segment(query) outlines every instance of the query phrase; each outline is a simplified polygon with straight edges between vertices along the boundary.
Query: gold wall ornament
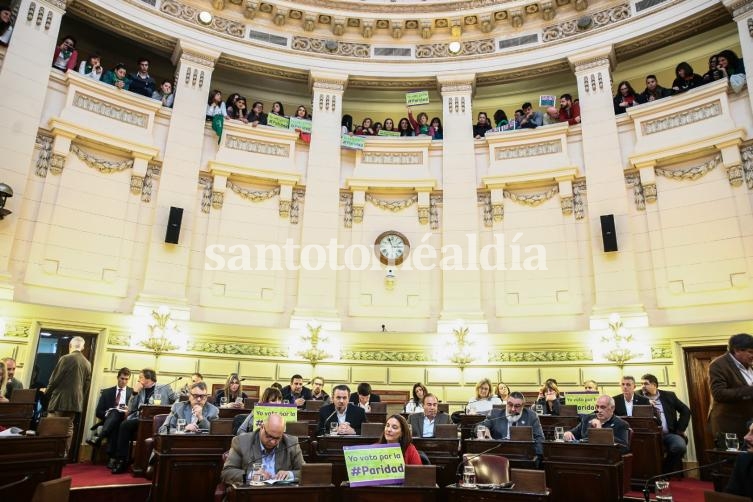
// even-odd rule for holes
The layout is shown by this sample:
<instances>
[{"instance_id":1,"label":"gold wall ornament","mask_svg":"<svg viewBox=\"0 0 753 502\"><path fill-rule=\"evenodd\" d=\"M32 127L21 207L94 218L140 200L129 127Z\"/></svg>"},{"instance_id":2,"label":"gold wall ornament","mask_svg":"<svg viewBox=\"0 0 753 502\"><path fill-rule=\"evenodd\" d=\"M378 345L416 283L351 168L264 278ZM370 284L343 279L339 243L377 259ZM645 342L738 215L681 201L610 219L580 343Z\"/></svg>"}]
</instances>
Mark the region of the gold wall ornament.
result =
<instances>
[{"instance_id":1,"label":"gold wall ornament","mask_svg":"<svg viewBox=\"0 0 753 502\"><path fill-rule=\"evenodd\" d=\"M224 192L216 191L212 191L211 205L213 209L222 209L224 201Z\"/></svg>"},{"instance_id":2,"label":"gold wall ornament","mask_svg":"<svg viewBox=\"0 0 753 502\"><path fill-rule=\"evenodd\" d=\"M136 195L140 195L142 191L143 187L144 179L146 177L132 174L130 178L130 190L132 194Z\"/></svg>"},{"instance_id":3,"label":"gold wall ornament","mask_svg":"<svg viewBox=\"0 0 753 502\"><path fill-rule=\"evenodd\" d=\"M148 322L144 336L137 340L138 344L152 351L157 358L164 353L178 349L186 345L184 338L180 335L180 331L178 327L172 319L172 314L170 310L167 306L163 305L151 311L151 318Z\"/></svg>"},{"instance_id":4,"label":"gold wall ornament","mask_svg":"<svg viewBox=\"0 0 753 502\"><path fill-rule=\"evenodd\" d=\"M291 204L291 200L286 200L280 199L279 201L278 210L279 216L283 218L289 218L290 214Z\"/></svg>"},{"instance_id":5,"label":"gold wall ornament","mask_svg":"<svg viewBox=\"0 0 753 502\"><path fill-rule=\"evenodd\" d=\"M340 360L340 348L335 345L330 339L328 334L322 332L322 327L317 321L312 321L306 324L307 334L302 335L291 348L289 352L292 357L299 357L306 360L315 368L319 362L330 359Z\"/></svg>"},{"instance_id":6,"label":"gold wall ornament","mask_svg":"<svg viewBox=\"0 0 753 502\"><path fill-rule=\"evenodd\" d=\"M439 344L435 349L434 359L440 362L446 362L454 364L463 369L472 362L486 363L488 359L488 354L484 349L481 344L477 343L468 326L466 326L462 320L459 320L457 325L453 328L450 335L446 337L440 337Z\"/></svg>"},{"instance_id":7,"label":"gold wall ornament","mask_svg":"<svg viewBox=\"0 0 753 502\"><path fill-rule=\"evenodd\" d=\"M52 153L50 158L49 169L50 173L54 175L58 175L62 174L66 160L66 156L61 154L56 153Z\"/></svg>"},{"instance_id":8,"label":"gold wall ornament","mask_svg":"<svg viewBox=\"0 0 753 502\"><path fill-rule=\"evenodd\" d=\"M609 316L609 327L610 333L602 336L601 341L606 347L604 353L604 357L608 360L614 362L621 368L626 364L624 363L640 355L632 351L634 342L633 336L624 326L619 314L614 313Z\"/></svg>"},{"instance_id":9,"label":"gold wall ornament","mask_svg":"<svg viewBox=\"0 0 753 502\"><path fill-rule=\"evenodd\" d=\"M278 186L268 190L252 190L243 188L230 180L227 180L226 186L243 198L255 202L262 202L280 194L280 187Z\"/></svg>"},{"instance_id":10,"label":"gold wall ornament","mask_svg":"<svg viewBox=\"0 0 753 502\"><path fill-rule=\"evenodd\" d=\"M533 193L521 193L504 190L504 197L516 202L529 206L537 206L551 199L555 195L559 193L559 186L556 185L545 191Z\"/></svg>"},{"instance_id":11,"label":"gold wall ornament","mask_svg":"<svg viewBox=\"0 0 753 502\"><path fill-rule=\"evenodd\" d=\"M403 199L381 199L374 196L372 194L366 193L365 200L371 203L375 206L381 209L393 212L399 212L409 207L418 202L418 195L415 194Z\"/></svg>"}]
</instances>

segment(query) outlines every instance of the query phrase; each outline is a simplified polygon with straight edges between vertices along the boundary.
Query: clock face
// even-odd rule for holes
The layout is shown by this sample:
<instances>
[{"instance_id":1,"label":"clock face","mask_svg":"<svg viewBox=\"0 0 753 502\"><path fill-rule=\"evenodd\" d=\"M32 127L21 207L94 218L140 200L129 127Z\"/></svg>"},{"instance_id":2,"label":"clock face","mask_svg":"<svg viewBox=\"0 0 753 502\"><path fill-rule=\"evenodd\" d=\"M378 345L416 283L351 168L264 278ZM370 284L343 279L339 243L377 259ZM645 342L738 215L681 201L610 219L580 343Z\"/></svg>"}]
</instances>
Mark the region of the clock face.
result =
<instances>
[{"instance_id":1,"label":"clock face","mask_svg":"<svg viewBox=\"0 0 753 502\"><path fill-rule=\"evenodd\" d=\"M406 237L400 233L395 231L387 231L378 236L375 242L375 246L381 263L388 264L399 265L409 253L410 245Z\"/></svg>"}]
</instances>

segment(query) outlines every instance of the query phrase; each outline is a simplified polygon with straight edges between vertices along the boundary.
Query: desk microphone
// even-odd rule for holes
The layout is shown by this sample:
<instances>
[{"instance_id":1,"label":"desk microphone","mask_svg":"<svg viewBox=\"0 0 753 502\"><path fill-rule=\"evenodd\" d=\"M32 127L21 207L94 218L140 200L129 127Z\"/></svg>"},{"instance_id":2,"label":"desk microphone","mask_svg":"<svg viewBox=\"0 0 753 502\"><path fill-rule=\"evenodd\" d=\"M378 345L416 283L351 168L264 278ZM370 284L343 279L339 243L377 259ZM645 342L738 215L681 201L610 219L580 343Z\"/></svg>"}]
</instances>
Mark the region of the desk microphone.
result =
<instances>
[{"instance_id":1,"label":"desk microphone","mask_svg":"<svg viewBox=\"0 0 753 502\"><path fill-rule=\"evenodd\" d=\"M181 376L180 376L171 381L164 385L170 386L174 383L183 379L185 377Z\"/></svg>"},{"instance_id":2,"label":"desk microphone","mask_svg":"<svg viewBox=\"0 0 753 502\"><path fill-rule=\"evenodd\" d=\"M653 481L660 479L665 478L684 473L699 470L699 471L708 468L734 462L734 459L730 458L725 458L723 460L704 465L675 471L650 477L645 483L643 490L644 501L648 502L650 498L649 484Z\"/></svg>"},{"instance_id":3,"label":"desk microphone","mask_svg":"<svg viewBox=\"0 0 753 502\"><path fill-rule=\"evenodd\" d=\"M327 423L328 425L330 419L337 413L337 409L335 408L331 414L323 421L322 427L319 431L323 434L327 434ZM347 413L347 408L346 411Z\"/></svg>"},{"instance_id":4,"label":"desk microphone","mask_svg":"<svg viewBox=\"0 0 753 502\"><path fill-rule=\"evenodd\" d=\"M286 451L291 448L294 448L295 446L299 446L303 443L310 442L310 437L297 437L297 441L281 450L282 451ZM258 458L254 458L250 461L244 474L244 481L247 481L248 479L249 470L253 468L253 464L262 461L263 456Z\"/></svg>"}]
</instances>

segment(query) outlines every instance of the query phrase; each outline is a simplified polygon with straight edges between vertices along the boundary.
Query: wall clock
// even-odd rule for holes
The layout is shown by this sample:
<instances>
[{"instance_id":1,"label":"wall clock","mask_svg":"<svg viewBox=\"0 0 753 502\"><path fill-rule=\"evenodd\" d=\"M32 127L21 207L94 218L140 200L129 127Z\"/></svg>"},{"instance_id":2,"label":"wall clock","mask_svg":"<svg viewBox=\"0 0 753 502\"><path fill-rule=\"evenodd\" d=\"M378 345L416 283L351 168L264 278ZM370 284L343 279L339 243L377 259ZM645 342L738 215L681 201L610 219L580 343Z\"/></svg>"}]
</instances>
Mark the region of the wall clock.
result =
<instances>
[{"instance_id":1,"label":"wall clock","mask_svg":"<svg viewBox=\"0 0 753 502\"><path fill-rule=\"evenodd\" d=\"M410 249L410 244L407 238L399 232L395 231L386 231L379 235L375 241L375 251L382 264L389 265L400 265L407 256Z\"/></svg>"}]
</instances>

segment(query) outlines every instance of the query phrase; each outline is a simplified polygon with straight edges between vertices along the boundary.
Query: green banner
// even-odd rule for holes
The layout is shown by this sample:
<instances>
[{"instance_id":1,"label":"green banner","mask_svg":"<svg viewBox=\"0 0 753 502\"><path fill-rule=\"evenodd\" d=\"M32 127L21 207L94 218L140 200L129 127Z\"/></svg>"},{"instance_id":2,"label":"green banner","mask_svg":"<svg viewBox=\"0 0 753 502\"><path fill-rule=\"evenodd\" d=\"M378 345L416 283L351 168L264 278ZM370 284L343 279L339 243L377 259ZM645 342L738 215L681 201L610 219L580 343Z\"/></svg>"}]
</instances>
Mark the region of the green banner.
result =
<instances>
[{"instance_id":1,"label":"green banner","mask_svg":"<svg viewBox=\"0 0 753 502\"><path fill-rule=\"evenodd\" d=\"M290 117L289 122L289 127L292 131L297 129L304 133L312 133L312 120L303 119L296 117Z\"/></svg>"},{"instance_id":2,"label":"green banner","mask_svg":"<svg viewBox=\"0 0 753 502\"><path fill-rule=\"evenodd\" d=\"M360 150L363 150L365 146L365 138L363 137L344 134L341 138L341 146L345 148Z\"/></svg>"},{"instance_id":3,"label":"green banner","mask_svg":"<svg viewBox=\"0 0 753 502\"><path fill-rule=\"evenodd\" d=\"M406 93L405 97L407 106L412 106L429 104L430 103L428 91L415 91Z\"/></svg>"},{"instance_id":4,"label":"green banner","mask_svg":"<svg viewBox=\"0 0 753 502\"><path fill-rule=\"evenodd\" d=\"M271 414L275 413L281 415L287 423L297 421L297 407L293 404L266 404L260 405L258 404L254 406L253 411L254 429L257 429L266 418Z\"/></svg>"},{"instance_id":5,"label":"green banner","mask_svg":"<svg viewBox=\"0 0 753 502\"><path fill-rule=\"evenodd\" d=\"M399 137L400 136L400 132L396 131L389 131L382 129L376 134L379 136L389 136L393 137L395 136Z\"/></svg>"},{"instance_id":6,"label":"green banner","mask_svg":"<svg viewBox=\"0 0 753 502\"><path fill-rule=\"evenodd\" d=\"M402 452L399 443L350 446L343 447L346 466L350 487L360 486L402 484L405 476L405 466Z\"/></svg>"},{"instance_id":7,"label":"green banner","mask_svg":"<svg viewBox=\"0 0 753 502\"><path fill-rule=\"evenodd\" d=\"M279 128L288 129L290 120L286 117L270 113L267 116L267 125L273 127Z\"/></svg>"},{"instance_id":8,"label":"green banner","mask_svg":"<svg viewBox=\"0 0 753 502\"><path fill-rule=\"evenodd\" d=\"M595 412L597 399L601 395L597 392L567 392L565 395L566 405L577 405L577 410L579 414L590 414Z\"/></svg>"}]
</instances>

